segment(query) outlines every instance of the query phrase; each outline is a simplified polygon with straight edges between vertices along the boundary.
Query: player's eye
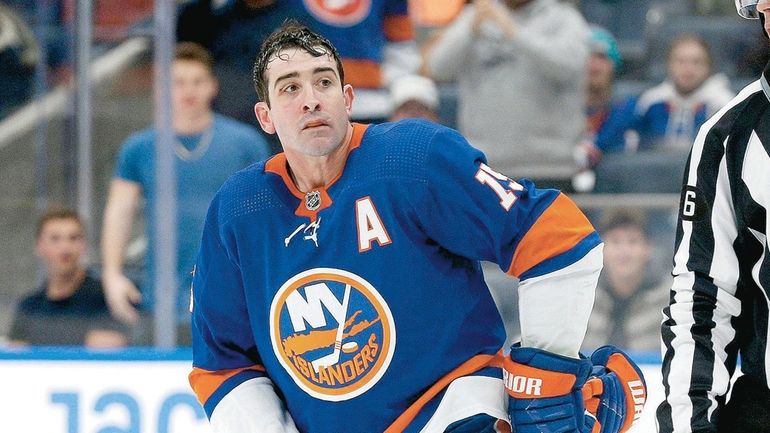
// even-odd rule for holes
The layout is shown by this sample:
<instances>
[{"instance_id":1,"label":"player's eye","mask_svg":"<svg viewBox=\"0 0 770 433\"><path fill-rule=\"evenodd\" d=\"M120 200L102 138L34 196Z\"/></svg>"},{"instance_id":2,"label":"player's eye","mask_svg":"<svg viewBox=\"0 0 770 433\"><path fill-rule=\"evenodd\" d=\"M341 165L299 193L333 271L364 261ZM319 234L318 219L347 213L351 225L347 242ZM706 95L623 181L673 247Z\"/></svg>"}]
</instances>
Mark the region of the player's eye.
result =
<instances>
[{"instance_id":1,"label":"player's eye","mask_svg":"<svg viewBox=\"0 0 770 433\"><path fill-rule=\"evenodd\" d=\"M323 78L319 80L319 85L324 88L329 87L333 84L332 80L331 80L327 78Z\"/></svg>"}]
</instances>

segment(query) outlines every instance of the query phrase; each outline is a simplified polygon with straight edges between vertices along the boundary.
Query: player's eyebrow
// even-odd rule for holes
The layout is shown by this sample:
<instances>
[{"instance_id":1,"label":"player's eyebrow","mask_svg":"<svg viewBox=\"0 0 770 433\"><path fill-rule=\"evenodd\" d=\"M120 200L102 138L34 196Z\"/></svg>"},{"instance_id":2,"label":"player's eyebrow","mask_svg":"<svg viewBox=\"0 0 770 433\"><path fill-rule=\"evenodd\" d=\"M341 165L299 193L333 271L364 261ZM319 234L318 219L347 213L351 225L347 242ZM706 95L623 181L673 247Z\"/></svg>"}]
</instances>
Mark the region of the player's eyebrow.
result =
<instances>
[{"instance_id":1,"label":"player's eyebrow","mask_svg":"<svg viewBox=\"0 0 770 433\"><path fill-rule=\"evenodd\" d=\"M274 88L278 86L281 81L291 78L296 78L299 76L299 72L295 71L282 75L277 78L274 84ZM328 72L332 73L337 77L336 71L334 68L326 66L327 67L318 67L313 69L313 75Z\"/></svg>"},{"instance_id":2,"label":"player's eyebrow","mask_svg":"<svg viewBox=\"0 0 770 433\"><path fill-rule=\"evenodd\" d=\"M291 72L278 77L275 82L274 84L274 88L278 86L279 83L283 80L285 80L291 78L295 78L299 76L299 73L295 71L296 72Z\"/></svg>"},{"instance_id":3,"label":"player's eyebrow","mask_svg":"<svg viewBox=\"0 0 770 433\"><path fill-rule=\"evenodd\" d=\"M336 71L334 68L330 67L326 66L328 67L318 67L313 70L313 75L325 72L330 72L334 74L336 77Z\"/></svg>"}]
</instances>

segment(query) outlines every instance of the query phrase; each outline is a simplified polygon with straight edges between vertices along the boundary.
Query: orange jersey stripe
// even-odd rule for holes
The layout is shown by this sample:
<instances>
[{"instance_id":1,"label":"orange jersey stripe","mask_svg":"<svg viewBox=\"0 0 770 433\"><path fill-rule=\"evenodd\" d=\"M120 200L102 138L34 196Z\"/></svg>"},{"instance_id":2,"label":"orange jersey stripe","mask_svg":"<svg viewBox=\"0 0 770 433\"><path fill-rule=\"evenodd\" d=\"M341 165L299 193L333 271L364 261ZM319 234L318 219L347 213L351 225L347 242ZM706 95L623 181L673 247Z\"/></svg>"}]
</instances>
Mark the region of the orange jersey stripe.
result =
<instances>
[{"instance_id":1,"label":"orange jersey stripe","mask_svg":"<svg viewBox=\"0 0 770 433\"><path fill-rule=\"evenodd\" d=\"M321 206L314 211L308 210L304 205L305 193L299 191L291 177L285 153L282 152L268 159L265 164L265 171L280 176L289 191L301 201L298 207L295 211L295 215L307 217L312 221L316 220L318 212L332 205L332 200L326 191L342 176L342 170L323 187L317 189L322 196ZM360 146L362 138L368 126L368 125L357 123L352 123L353 130L347 148L348 157L350 152Z\"/></svg>"},{"instance_id":2,"label":"orange jersey stripe","mask_svg":"<svg viewBox=\"0 0 770 433\"><path fill-rule=\"evenodd\" d=\"M383 84L383 78L380 64L369 60L342 59L343 67L345 71L345 81L354 87L367 88L380 88Z\"/></svg>"},{"instance_id":3,"label":"orange jersey stripe","mask_svg":"<svg viewBox=\"0 0 770 433\"><path fill-rule=\"evenodd\" d=\"M386 16L384 20L384 31L386 39L390 41L399 42L413 40L415 37L415 32L410 17L405 15L393 15L389 16Z\"/></svg>"},{"instance_id":4,"label":"orange jersey stripe","mask_svg":"<svg viewBox=\"0 0 770 433\"><path fill-rule=\"evenodd\" d=\"M593 227L586 217L566 195L560 193L555 201L547 208L521 240L514 253L511 265L507 273L517 277L539 263L569 250L594 231Z\"/></svg>"},{"instance_id":5,"label":"orange jersey stripe","mask_svg":"<svg viewBox=\"0 0 770 433\"><path fill-rule=\"evenodd\" d=\"M483 368L490 366L501 366L502 354L499 353L495 355L477 355L462 364L437 381L394 421L383 433L401 433L406 429L424 406L450 384L454 380L460 377L466 376Z\"/></svg>"},{"instance_id":6,"label":"orange jersey stripe","mask_svg":"<svg viewBox=\"0 0 770 433\"><path fill-rule=\"evenodd\" d=\"M265 372L264 367L257 365L251 367L216 371L209 371L198 368L193 368L192 372L188 375L189 382L201 405L204 405L211 395L228 379L243 371L250 370Z\"/></svg>"}]
</instances>

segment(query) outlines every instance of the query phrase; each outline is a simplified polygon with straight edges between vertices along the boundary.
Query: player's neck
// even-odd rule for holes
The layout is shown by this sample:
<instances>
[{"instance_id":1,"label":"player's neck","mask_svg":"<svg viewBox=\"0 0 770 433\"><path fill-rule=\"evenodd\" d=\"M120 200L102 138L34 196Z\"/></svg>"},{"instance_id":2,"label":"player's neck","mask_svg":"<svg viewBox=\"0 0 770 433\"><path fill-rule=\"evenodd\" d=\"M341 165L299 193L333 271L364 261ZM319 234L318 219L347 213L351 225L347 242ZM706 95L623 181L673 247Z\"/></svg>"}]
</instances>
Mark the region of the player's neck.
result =
<instances>
[{"instance_id":1,"label":"player's neck","mask_svg":"<svg viewBox=\"0 0 770 433\"><path fill-rule=\"evenodd\" d=\"M318 157L313 157L294 155L286 153L288 164L289 173L296 187L302 192L308 192L315 189L324 187L339 176L346 162L352 137L353 128L350 125L342 144L335 149L330 154Z\"/></svg>"},{"instance_id":2,"label":"player's neck","mask_svg":"<svg viewBox=\"0 0 770 433\"><path fill-rule=\"evenodd\" d=\"M46 294L49 300L60 300L65 299L73 295L85 278L87 272L82 268L77 268L75 271L66 273L54 273L49 275L46 288Z\"/></svg>"},{"instance_id":3,"label":"player's neck","mask_svg":"<svg viewBox=\"0 0 770 433\"><path fill-rule=\"evenodd\" d=\"M209 110L198 113L187 113L173 116L173 129L176 134L185 135L191 135L200 133L206 130L211 124L213 120L213 111Z\"/></svg>"}]
</instances>

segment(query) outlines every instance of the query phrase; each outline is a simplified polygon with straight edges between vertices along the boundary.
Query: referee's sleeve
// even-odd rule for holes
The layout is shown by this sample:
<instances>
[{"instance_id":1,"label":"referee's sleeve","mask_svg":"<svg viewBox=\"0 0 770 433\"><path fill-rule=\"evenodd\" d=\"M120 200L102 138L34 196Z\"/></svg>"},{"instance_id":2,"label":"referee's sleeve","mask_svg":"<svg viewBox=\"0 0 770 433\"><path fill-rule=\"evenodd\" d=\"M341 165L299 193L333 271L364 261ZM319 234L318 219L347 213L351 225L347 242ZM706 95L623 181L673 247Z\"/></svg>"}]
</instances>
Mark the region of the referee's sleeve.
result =
<instances>
[{"instance_id":1,"label":"referee's sleeve","mask_svg":"<svg viewBox=\"0 0 770 433\"><path fill-rule=\"evenodd\" d=\"M660 433L683 432L716 432L716 419L718 403L724 399L734 367L735 348L730 343L736 338L732 319L740 313L740 303L735 295L739 274L738 260L733 245L737 235L735 213L731 196L731 183L726 162L725 151L728 136L724 131L726 108L702 127L696 139L685 169L674 255L673 284L670 295L670 305L664 309L664 320L661 328L663 344L663 381L666 398L656 411Z\"/></svg>"}]
</instances>

